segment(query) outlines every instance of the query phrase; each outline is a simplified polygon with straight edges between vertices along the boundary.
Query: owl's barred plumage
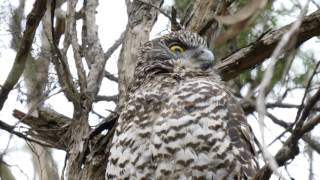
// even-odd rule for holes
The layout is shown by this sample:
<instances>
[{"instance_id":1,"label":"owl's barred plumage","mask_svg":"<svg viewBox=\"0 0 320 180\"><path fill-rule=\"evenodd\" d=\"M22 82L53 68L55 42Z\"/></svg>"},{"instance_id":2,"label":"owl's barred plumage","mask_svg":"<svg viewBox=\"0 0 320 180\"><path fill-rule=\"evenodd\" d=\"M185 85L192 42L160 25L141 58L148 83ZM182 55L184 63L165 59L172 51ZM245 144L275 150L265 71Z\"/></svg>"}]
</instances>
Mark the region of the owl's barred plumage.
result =
<instances>
[{"instance_id":1,"label":"owl's barred plumage","mask_svg":"<svg viewBox=\"0 0 320 180\"><path fill-rule=\"evenodd\" d=\"M140 49L138 62L135 73L134 80L130 87L126 103L120 116L112 142L106 173L106 179L213 179L217 180L224 179L249 179L255 174L256 168L252 139L252 133L241 108L235 98L221 80L212 66L213 55L206 48L205 41L196 34L185 31L178 31L150 41L143 45ZM177 44L185 50L181 52L173 52L170 48L172 44Z\"/></svg>"}]
</instances>

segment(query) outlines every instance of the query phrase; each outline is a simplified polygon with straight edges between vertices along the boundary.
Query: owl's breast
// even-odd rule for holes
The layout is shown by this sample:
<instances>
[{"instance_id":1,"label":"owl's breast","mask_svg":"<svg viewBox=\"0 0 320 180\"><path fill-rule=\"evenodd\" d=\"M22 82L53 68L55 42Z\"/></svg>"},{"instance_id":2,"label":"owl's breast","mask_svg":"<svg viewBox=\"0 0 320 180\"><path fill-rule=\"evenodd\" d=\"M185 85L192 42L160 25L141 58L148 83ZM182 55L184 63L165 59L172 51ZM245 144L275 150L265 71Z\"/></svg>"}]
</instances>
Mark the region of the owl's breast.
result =
<instances>
[{"instance_id":1,"label":"owl's breast","mask_svg":"<svg viewBox=\"0 0 320 180\"><path fill-rule=\"evenodd\" d=\"M216 82L198 78L199 79L190 79L183 81L160 82L147 84L144 88L137 91L127 104L126 109L121 115L110 153L107 175L115 175L112 177L122 178L129 177L139 179L145 178L150 179L171 179L195 177L209 179L234 178L235 174L240 172L240 164L236 160L235 154L240 153L233 147L227 130L228 126L227 121L230 116L229 110L225 107L229 97L229 92Z\"/></svg>"}]
</instances>

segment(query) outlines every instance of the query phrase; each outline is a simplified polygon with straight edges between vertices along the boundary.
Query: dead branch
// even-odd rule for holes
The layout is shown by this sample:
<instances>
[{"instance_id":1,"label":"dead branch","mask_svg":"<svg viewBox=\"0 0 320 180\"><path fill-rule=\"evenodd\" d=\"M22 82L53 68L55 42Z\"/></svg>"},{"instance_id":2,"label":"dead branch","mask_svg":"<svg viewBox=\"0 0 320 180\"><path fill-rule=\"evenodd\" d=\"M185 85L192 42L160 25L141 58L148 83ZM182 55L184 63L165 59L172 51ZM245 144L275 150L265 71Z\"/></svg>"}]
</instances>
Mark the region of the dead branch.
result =
<instances>
[{"instance_id":1,"label":"dead branch","mask_svg":"<svg viewBox=\"0 0 320 180\"><path fill-rule=\"evenodd\" d=\"M31 129L26 133L35 139L38 139L45 142L54 148L66 150L69 139L65 134L70 123L73 120L69 118L48 108L39 108L39 117L30 116L18 110L14 110L13 115L23 123L31 127Z\"/></svg>"},{"instance_id":2,"label":"dead branch","mask_svg":"<svg viewBox=\"0 0 320 180\"><path fill-rule=\"evenodd\" d=\"M44 147L52 147L50 148L54 147L52 146L45 141L40 141L36 139L30 138L29 139L28 135L22 133L14 130L15 126L12 126L0 120L0 129L4 130L11 134L15 135L27 141L33 142L43 146Z\"/></svg>"},{"instance_id":3,"label":"dead branch","mask_svg":"<svg viewBox=\"0 0 320 180\"><path fill-rule=\"evenodd\" d=\"M46 10L47 1L45 0L36 0L31 11L27 17L26 28L23 34L19 50L18 51L15 58L14 64L5 82L0 91L0 110L1 110L7 98L9 93L17 82L22 74L25 67L26 61L28 57L32 44L35 34L35 32Z\"/></svg>"}]
</instances>

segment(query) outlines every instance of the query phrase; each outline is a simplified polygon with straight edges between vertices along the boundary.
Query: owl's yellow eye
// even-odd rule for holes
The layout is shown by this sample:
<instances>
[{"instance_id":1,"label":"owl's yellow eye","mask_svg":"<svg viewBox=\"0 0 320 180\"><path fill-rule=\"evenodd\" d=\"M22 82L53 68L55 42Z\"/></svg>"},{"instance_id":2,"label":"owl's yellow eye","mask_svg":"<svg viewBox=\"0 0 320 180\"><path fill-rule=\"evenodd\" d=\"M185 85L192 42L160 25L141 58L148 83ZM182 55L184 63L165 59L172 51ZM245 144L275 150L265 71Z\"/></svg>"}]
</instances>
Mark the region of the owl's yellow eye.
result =
<instances>
[{"instance_id":1,"label":"owl's yellow eye","mask_svg":"<svg viewBox=\"0 0 320 180\"><path fill-rule=\"evenodd\" d=\"M186 50L184 48L178 45L172 45L170 48L171 51L175 53L182 53Z\"/></svg>"}]
</instances>

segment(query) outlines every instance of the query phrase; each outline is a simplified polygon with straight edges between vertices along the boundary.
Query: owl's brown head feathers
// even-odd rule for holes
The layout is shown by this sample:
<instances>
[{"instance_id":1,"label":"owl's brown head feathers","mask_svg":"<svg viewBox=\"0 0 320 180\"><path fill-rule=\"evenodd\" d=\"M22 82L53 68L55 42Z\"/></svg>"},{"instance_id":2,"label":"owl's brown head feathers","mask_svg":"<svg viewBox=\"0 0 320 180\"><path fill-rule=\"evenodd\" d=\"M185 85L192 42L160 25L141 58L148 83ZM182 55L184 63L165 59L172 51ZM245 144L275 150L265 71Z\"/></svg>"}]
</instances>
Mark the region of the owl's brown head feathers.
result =
<instances>
[{"instance_id":1,"label":"owl's brown head feathers","mask_svg":"<svg viewBox=\"0 0 320 180\"><path fill-rule=\"evenodd\" d=\"M190 32L181 30L182 31L176 31L155 39L149 41L140 47L139 52L138 59L138 63L136 68L135 79L147 77L151 75L162 73L179 73L180 71L186 73L207 73L214 70L212 67L214 58L213 53L207 49L206 41L199 35L195 33Z\"/></svg>"}]
</instances>

